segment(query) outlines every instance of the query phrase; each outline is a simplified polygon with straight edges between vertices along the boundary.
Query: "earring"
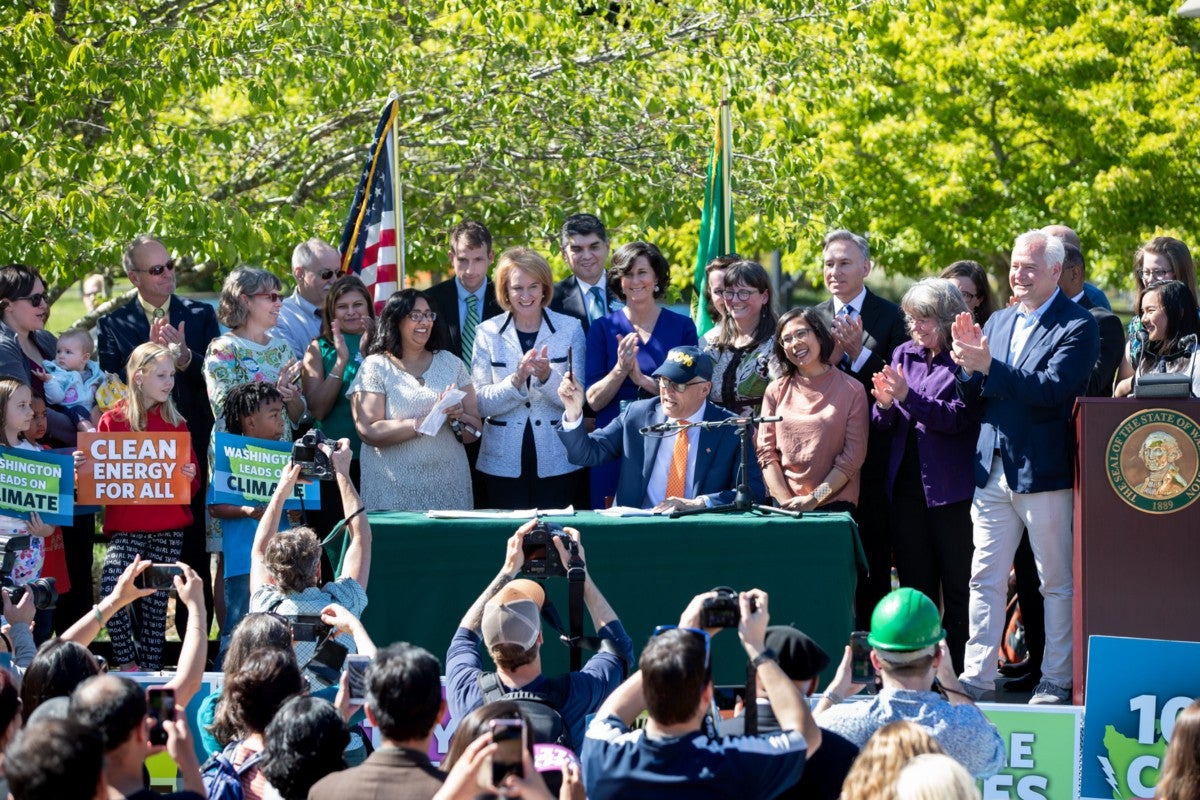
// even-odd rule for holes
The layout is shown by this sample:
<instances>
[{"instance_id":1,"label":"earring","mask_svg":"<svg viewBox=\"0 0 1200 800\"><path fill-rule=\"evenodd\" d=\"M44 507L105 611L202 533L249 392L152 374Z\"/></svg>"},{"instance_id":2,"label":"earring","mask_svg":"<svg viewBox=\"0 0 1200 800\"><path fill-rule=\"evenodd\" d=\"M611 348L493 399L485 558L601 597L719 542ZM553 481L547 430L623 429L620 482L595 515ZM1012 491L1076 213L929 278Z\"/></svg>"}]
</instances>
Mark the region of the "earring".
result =
<instances>
[{"instance_id":1,"label":"earring","mask_svg":"<svg viewBox=\"0 0 1200 800\"><path fill-rule=\"evenodd\" d=\"M660 291L660 287L659 284L656 283L654 287L654 291L656 292Z\"/></svg>"}]
</instances>

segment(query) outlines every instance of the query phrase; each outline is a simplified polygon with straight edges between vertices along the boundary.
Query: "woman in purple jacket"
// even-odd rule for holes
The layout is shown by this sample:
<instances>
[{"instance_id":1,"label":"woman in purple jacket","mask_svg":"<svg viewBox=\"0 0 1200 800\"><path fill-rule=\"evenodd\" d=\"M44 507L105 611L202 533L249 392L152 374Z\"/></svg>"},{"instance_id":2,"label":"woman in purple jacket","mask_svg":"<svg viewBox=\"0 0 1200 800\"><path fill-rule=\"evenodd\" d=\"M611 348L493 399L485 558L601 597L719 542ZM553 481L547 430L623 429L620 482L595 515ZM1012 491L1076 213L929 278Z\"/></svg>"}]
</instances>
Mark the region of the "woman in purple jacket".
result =
<instances>
[{"instance_id":1,"label":"woman in purple jacket","mask_svg":"<svg viewBox=\"0 0 1200 800\"><path fill-rule=\"evenodd\" d=\"M913 285L900 301L912 339L896 348L891 363L873 377L876 402L872 409L872 425L893 431L886 486L892 505L892 531L895 562L901 585L915 588L937 602L940 596L948 644L956 672L960 672L968 631L969 583L973 553L971 503L974 491L974 453L979 433L981 408L968 408L956 393L955 365L949 354L950 326L957 314L968 310L960 292L948 279L930 278Z\"/></svg>"}]
</instances>

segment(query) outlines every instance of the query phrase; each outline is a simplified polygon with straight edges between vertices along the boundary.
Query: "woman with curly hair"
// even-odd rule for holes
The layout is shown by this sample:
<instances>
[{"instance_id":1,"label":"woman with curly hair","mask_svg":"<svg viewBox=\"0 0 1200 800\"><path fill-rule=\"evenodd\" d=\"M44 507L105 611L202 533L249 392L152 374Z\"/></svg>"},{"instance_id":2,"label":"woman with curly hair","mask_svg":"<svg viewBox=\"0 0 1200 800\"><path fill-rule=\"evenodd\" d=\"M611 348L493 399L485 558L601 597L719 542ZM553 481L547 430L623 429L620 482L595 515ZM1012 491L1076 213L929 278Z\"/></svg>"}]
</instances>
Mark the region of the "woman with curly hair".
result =
<instances>
[{"instance_id":1,"label":"woman with curly hair","mask_svg":"<svg viewBox=\"0 0 1200 800\"><path fill-rule=\"evenodd\" d=\"M261 761L261 772L283 800L306 800L311 787L324 776L346 768L344 751L351 738L342 719L332 704L324 699L307 696L296 696L286 701L266 728Z\"/></svg>"}]
</instances>

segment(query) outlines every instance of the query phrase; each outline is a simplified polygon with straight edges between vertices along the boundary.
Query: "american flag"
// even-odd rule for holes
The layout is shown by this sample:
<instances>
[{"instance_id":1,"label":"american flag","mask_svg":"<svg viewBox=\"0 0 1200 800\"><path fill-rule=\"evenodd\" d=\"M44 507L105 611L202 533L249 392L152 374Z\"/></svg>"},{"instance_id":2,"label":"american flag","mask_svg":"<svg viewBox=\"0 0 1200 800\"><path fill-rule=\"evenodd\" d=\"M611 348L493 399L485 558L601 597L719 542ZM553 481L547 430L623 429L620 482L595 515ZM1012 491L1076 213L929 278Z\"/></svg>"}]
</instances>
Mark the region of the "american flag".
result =
<instances>
[{"instance_id":1,"label":"american flag","mask_svg":"<svg viewBox=\"0 0 1200 800\"><path fill-rule=\"evenodd\" d=\"M395 125L398 115L399 99L390 99L380 120L341 239L342 274L357 274L372 293L377 310L381 310L388 297L398 289L398 277L403 260L403 213L401 204L398 220L393 169L395 146Z\"/></svg>"}]
</instances>

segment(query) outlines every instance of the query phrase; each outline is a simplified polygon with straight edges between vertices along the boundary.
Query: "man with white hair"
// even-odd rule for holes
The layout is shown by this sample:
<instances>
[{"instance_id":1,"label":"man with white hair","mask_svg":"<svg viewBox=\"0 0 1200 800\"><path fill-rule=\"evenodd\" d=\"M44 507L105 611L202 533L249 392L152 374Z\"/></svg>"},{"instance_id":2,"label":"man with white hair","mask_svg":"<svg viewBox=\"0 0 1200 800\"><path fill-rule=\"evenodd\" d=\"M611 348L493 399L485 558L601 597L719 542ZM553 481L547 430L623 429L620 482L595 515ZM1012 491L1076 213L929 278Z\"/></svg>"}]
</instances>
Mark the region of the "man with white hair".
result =
<instances>
[{"instance_id":1,"label":"man with white hair","mask_svg":"<svg viewBox=\"0 0 1200 800\"><path fill-rule=\"evenodd\" d=\"M1008 574L1023 530L1028 530L1045 603L1046 645L1040 681L1030 704L1065 703L1072 697L1072 590L1073 454L1070 417L1076 397L1084 394L1100 351L1098 325L1090 312L1072 301L1058 287L1065 255L1062 239L1034 229L1018 237L1012 250L1009 280L1016 303L992 315L982 330L966 312L952 325L952 356L960 368L957 377L959 395L967 402L984 404L975 462L976 489L972 509L974 552L969 606L970 630L960 682L976 700L994 694L998 649L1003 635Z\"/></svg>"},{"instance_id":2,"label":"man with white hair","mask_svg":"<svg viewBox=\"0 0 1200 800\"><path fill-rule=\"evenodd\" d=\"M294 292L283 300L276 326L269 332L273 337L285 339L297 359L302 359L309 343L320 334L322 309L325 297L340 271L340 255L333 246L318 238L313 238L296 246L292 255L292 273L297 283Z\"/></svg>"}]
</instances>

